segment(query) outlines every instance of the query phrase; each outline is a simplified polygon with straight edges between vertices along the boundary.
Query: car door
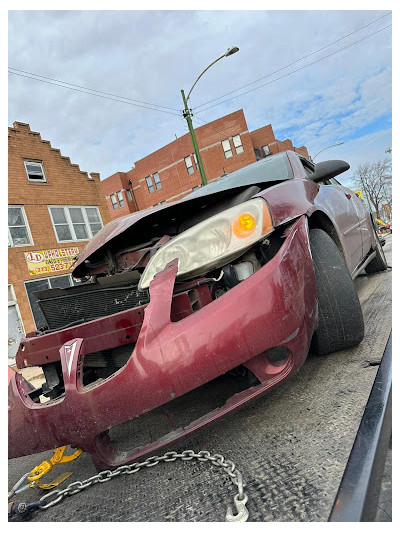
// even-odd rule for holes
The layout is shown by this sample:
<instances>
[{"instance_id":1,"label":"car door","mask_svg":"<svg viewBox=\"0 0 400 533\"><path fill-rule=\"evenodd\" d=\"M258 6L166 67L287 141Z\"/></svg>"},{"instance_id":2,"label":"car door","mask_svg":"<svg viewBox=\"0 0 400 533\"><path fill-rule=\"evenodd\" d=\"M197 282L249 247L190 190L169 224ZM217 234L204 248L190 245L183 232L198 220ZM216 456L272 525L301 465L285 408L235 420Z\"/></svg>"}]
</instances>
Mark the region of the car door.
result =
<instances>
[{"instance_id":1,"label":"car door","mask_svg":"<svg viewBox=\"0 0 400 533\"><path fill-rule=\"evenodd\" d=\"M354 193L354 201L357 211L360 224L360 228L362 241L363 253L363 258L367 255L373 245L375 241L373 224L371 218L371 214L364 202L358 195Z\"/></svg>"},{"instance_id":2,"label":"car door","mask_svg":"<svg viewBox=\"0 0 400 533\"><path fill-rule=\"evenodd\" d=\"M340 231L350 272L354 272L364 257L362 226L365 227L366 221L365 215L360 211L359 200L354 192L340 184L335 178L331 178L326 186L330 189L331 203L334 210L335 217Z\"/></svg>"},{"instance_id":3,"label":"car door","mask_svg":"<svg viewBox=\"0 0 400 533\"><path fill-rule=\"evenodd\" d=\"M329 212L331 219L336 221L337 227L341 235L341 241L343 245L345 259L350 272L353 273L360 263L363 257L363 241L361 231L361 224L358 212L358 198L353 191L341 185L334 177L323 182L319 182L320 190L319 195L320 201ZM315 168L311 162L300 156L299 158L308 179L312 179Z\"/></svg>"}]
</instances>

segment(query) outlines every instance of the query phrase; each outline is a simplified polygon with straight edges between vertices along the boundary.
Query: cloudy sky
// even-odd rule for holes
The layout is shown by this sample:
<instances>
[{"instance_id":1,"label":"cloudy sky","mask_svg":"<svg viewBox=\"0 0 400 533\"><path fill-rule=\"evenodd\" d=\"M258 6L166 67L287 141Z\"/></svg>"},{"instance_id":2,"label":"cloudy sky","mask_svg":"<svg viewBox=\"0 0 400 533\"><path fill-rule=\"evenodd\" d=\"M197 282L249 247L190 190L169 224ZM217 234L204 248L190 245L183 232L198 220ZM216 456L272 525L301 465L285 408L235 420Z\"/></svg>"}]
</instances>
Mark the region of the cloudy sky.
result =
<instances>
[{"instance_id":1,"label":"cloudy sky","mask_svg":"<svg viewBox=\"0 0 400 533\"><path fill-rule=\"evenodd\" d=\"M86 172L100 172L102 180L115 172L129 170L136 161L186 133L187 127L181 113L183 107L180 90L188 91L200 72L230 46L239 46L239 52L218 62L199 81L190 98L197 126L242 108L250 131L271 123L278 140L290 138L296 146L306 145L312 156L325 147L344 140L343 145L332 148L316 159L331 158L346 159L354 170L360 163L385 158L385 149L391 146L391 110L392 18L390 10L309 11L215 11L155 10L81 11L19 10L9 12L9 126L15 121L25 122ZM351 169L342 181L346 183L351 176Z\"/></svg>"}]
</instances>

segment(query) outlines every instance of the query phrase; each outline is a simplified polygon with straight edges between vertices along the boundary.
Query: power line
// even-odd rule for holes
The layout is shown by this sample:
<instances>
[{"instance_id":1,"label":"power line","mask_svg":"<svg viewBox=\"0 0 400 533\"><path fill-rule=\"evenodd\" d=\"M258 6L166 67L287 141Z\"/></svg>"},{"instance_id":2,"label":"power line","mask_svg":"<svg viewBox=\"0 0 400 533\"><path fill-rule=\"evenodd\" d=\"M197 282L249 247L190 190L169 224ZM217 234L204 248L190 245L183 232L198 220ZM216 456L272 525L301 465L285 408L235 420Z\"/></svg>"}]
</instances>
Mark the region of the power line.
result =
<instances>
[{"instance_id":1,"label":"power line","mask_svg":"<svg viewBox=\"0 0 400 533\"><path fill-rule=\"evenodd\" d=\"M231 137L232 135L225 130L217 130L210 126L209 122L205 121L199 117L195 117L197 118L193 118L193 122L195 122L201 126L206 125L214 132L218 134L223 133L227 136L227 138Z\"/></svg>"},{"instance_id":2,"label":"power line","mask_svg":"<svg viewBox=\"0 0 400 533\"><path fill-rule=\"evenodd\" d=\"M231 91L197 106L194 109L198 110L200 108L222 98L256 83L285 69L301 61L306 58L319 52L327 48L356 33L380 20L385 17L391 14L391 12L389 12L384 15L361 27L338 39L325 46L302 57L274 71L232 91Z\"/></svg>"},{"instance_id":3,"label":"power line","mask_svg":"<svg viewBox=\"0 0 400 533\"><path fill-rule=\"evenodd\" d=\"M340 52L368 38L392 26L392 24L390 24L365 37L346 46L340 49L301 67L268 82L245 92L228 99L222 101L200 110L199 112L201 113L216 106L232 100L245 95L262 87L264 87L279 80L289 76L310 66L315 64Z\"/></svg>"},{"instance_id":4,"label":"power line","mask_svg":"<svg viewBox=\"0 0 400 533\"><path fill-rule=\"evenodd\" d=\"M171 114L177 117L179 110L175 109L139 101L124 97L111 94L80 86L61 81L30 73L23 74L24 71L10 67L9 68L9 73L44 83L45 83L87 94L131 105L155 111ZM170 109L177 112L166 111L162 109L156 109L156 107L167 109ZM47 78L45 79L39 79L41 78ZM111 97L115 95L115 98ZM139 102L141 103L134 103ZM145 104L147 105L140 105Z\"/></svg>"}]
</instances>

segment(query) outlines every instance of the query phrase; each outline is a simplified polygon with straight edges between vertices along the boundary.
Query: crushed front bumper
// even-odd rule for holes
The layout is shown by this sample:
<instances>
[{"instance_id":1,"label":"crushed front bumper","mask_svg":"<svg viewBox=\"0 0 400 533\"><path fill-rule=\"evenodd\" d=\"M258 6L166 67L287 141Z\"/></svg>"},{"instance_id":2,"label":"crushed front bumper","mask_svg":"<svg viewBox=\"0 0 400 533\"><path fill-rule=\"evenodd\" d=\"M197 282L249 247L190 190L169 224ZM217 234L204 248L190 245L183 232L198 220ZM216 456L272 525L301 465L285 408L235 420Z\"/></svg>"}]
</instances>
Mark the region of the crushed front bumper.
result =
<instances>
[{"instance_id":1,"label":"crushed front bumper","mask_svg":"<svg viewBox=\"0 0 400 533\"><path fill-rule=\"evenodd\" d=\"M115 327L124 332L124 324L118 322L118 314L85 324L71 331L80 331L80 336L65 340L69 330L62 331L63 345L59 345L65 389L65 395L42 404L32 401L28 394L32 387L18 372L14 374L9 383L9 457L16 457L46 450L66 444L76 445L91 454L98 468L118 466L152 454L189 435L219 418L241 407L295 373L304 363L317 322L316 286L309 243L306 217L300 217L292 227L278 253L261 269L219 298L186 317L171 323L171 304L178 262L173 260L150 284L150 303L145 307L143 323L138 329L136 345L126 365L106 379L86 386L82 385L82 373L85 350L85 329L105 320L114 321ZM156 441L128 452L117 453L111 445L108 435L109 429L167 403L240 365L244 365L255 374L261 383L231 397L226 404L184 427L178 429ZM265 352L275 346L286 346L289 355L284 365L277 366L269 362ZM49 356L43 355L43 363L49 361Z\"/></svg>"}]
</instances>

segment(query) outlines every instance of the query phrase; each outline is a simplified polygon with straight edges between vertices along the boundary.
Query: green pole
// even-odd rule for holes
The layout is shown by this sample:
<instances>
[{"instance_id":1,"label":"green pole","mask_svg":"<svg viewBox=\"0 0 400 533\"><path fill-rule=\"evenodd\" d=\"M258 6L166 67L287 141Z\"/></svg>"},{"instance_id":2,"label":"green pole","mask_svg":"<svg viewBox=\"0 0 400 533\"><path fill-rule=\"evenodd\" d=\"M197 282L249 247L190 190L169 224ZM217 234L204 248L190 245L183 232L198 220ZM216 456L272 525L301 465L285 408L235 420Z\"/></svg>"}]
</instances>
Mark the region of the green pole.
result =
<instances>
[{"instance_id":1,"label":"green pole","mask_svg":"<svg viewBox=\"0 0 400 533\"><path fill-rule=\"evenodd\" d=\"M190 112L188 108L187 102L183 89L181 92L184 104L184 108L183 115L187 122L194 150L199 168L200 173L203 186L207 184L207 181L202 161L195 134L191 118Z\"/></svg>"}]
</instances>

